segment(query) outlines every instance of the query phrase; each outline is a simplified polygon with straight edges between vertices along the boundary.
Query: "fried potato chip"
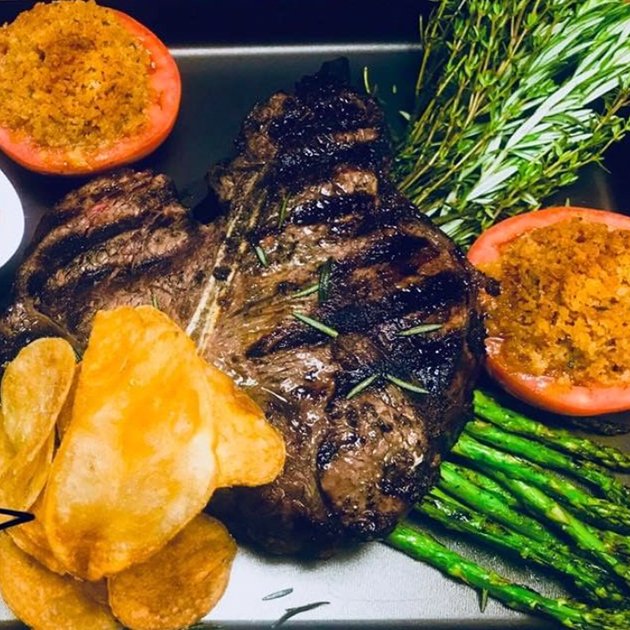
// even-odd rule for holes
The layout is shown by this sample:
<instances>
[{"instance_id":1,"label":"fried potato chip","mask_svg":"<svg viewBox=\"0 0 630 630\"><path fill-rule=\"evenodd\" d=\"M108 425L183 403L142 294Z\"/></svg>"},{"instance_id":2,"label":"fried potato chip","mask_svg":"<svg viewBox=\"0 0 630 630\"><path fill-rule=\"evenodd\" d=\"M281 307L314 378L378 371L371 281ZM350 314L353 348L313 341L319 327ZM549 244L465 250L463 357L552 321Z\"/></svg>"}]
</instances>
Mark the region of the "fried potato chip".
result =
<instances>
[{"instance_id":1,"label":"fried potato chip","mask_svg":"<svg viewBox=\"0 0 630 630\"><path fill-rule=\"evenodd\" d=\"M16 459L13 464L0 475L0 506L11 509L25 511L29 510L45 486L53 458L55 433L51 433L46 441L30 459Z\"/></svg>"},{"instance_id":2,"label":"fried potato chip","mask_svg":"<svg viewBox=\"0 0 630 630\"><path fill-rule=\"evenodd\" d=\"M18 618L35 630L101 630L113 630L121 627L107 608L93 599L91 592L83 583L69 576L61 576L48 570L18 548L5 533L0 535L0 592L5 602Z\"/></svg>"},{"instance_id":3,"label":"fried potato chip","mask_svg":"<svg viewBox=\"0 0 630 630\"><path fill-rule=\"evenodd\" d=\"M66 569L55 556L47 539L41 518L42 512L43 494L41 494L29 510L35 516L35 520L7 530L14 543L24 552L34 558L40 563L51 571L62 575L66 573Z\"/></svg>"},{"instance_id":4,"label":"fried potato chip","mask_svg":"<svg viewBox=\"0 0 630 630\"><path fill-rule=\"evenodd\" d=\"M226 529L219 521L202 514L193 520L162 549L144 563L136 565L108 579L109 601L115 616L125 625L136 630L167 630L185 627L197 621L207 614L221 598L228 583L231 566L237 550L236 545Z\"/></svg>"},{"instance_id":5,"label":"fried potato chip","mask_svg":"<svg viewBox=\"0 0 630 630\"><path fill-rule=\"evenodd\" d=\"M2 405L4 438L8 441L13 458L5 462L2 472L15 465L29 462L35 457L52 432L71 385L75 369L75 355L71 346L65 340L58 338L41 338L24 347L13 361L6 368L0 386L0 400Z\"/></svg>"},{"instance_id":6,"label":"fried potato chip","mask_svg":"<svg viewBox=\"0 0 630 630\"><path fill-rule=\"evenodd\" d=\"M232 379L211 365L206 365L206 372L215 404L215 420L218 433L217 444L215 449L219 471L217 487L246 486L256 486L272 482L283 470L285 458L285 445L281 434L266 421L264 413L248 395L237 388Z\"/></svg>"},{"instance_id":7,"label":"fried potato chip","mask_svg":"<svg viewBox=\"0 0 630 630\"><path fill-rule=\"evenodd\" d=\"M47 537L54 553L73 575L92 580L113 574L150 557L202 510L214 490L217 473L214 455L215 437L210 392L202 360L198 357L193 342L165 315L152 307L122 308L97 314L81 368L71 421L53 464L44 498L43 521Z\"/></svg>"},{"instance_id":8,"label":"fried potato chip","mask_svg":"<svg viewBox=\"0 0 630 630\"><path fill-rule=\"evenodd\" d=\"M80 363L76 365L71 386L63 406L58 416L56 425L57 435L60 443L63 438L72 418L72 413L81 367Z\"/></svg>"}]
</instances>

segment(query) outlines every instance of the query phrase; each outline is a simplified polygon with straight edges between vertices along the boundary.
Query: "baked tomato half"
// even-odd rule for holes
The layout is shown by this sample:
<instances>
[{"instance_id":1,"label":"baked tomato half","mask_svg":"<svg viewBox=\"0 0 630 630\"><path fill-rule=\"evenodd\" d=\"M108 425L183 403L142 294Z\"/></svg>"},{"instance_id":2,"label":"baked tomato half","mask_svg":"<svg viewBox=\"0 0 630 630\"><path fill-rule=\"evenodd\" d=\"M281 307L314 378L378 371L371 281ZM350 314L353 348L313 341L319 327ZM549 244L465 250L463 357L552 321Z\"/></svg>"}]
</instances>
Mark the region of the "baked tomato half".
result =
<instances>
[{"instance_id":1,"label":"baked tomato half","mask_svg":"<svg viewBox=\"0 0 630 630\"><path fill-rule=\"evenodd\" d=\"M0 127L0 149L15 161L30 170L44 174L75 175L91 174L134 162L153 152L169 135L177 119L181 98L181 79L178 68L168 49L154 33L127 14L114 9L109 9L128 32L147 49L150 55L149 86L150 101L147 113L147 121L136 135L121 138L94 149L45 147L34 142L27 134Z\"/></svg>"},{"instance_id":2,"label":"baked tomato half","mask_svg":"<svg viewBox=\"0 0 630 630\"><path fill-rule=\"evenodd\" d=\"M489 373L501 386L518 398L534 406L564 415L589 416L630 410L630 384L610 385L571 385L550 376L540 376L517 371L506 364L501 352L504 339L495 334L486 339L486 366ZM500 259L502 247L523 234L532 230L549 226L559 222L578 218L587 222L604 224L614 230L630 230L630 217L607 211L576 207L553 207L506 219L484 232L469 249L468 258L473 265L483 270Z\"/></svg>"}]
</instances>

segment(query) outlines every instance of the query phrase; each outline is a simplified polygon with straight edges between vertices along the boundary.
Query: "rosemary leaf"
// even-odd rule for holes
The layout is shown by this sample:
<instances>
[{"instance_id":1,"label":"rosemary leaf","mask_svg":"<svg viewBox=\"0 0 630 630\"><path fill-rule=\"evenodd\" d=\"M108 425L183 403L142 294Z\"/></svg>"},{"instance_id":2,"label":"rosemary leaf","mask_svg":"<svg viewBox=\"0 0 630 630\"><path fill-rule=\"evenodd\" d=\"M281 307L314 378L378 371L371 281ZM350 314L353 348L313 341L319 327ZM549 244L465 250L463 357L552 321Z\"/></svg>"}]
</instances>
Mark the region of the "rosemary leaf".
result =
<instances>
[{"instance_id":1,"label":"rosemary leaf","mask_svg":"<svg viewBox=\"0 0 630 630\"><path fill-rule=\"evenodd\" d=\"M254 249L257 256L259 260L263 267L268 267L269 265L267 257L264 251L260 245L254 245Z\"/></svg>"},{"instance_id":2,"label":"rosemary leaf","mask_svg":"<svg viewBox=\"0 0 630 630\"><path fill-rule=\"evenodd\" d=\"M316 319L312 318L308 316L298 312L294 312L293 316L300 321L331 337L333 338L337 338L339 334L336 330L330 327Z\"/></svg>"},{"instance_id":3,"label":"rosemary leaf","mask_svg":"<svg viewBox=\"0 0 630 630\"><path fill-rule=\"evenodd\" d=\"M270 627L275 628L280 626L293 617L297 615L320 607L324 605L328 605L331 603L327 601L319 601L297 607L286 609L286 612Z\"/></svg>"},{"instance_id":4,"label":"rosemary leaf","mask_svg":"<svg viewBox=\"0 0 630 630\"><path fill-rule=\"evenodd\" d=\"M288 201L289 201L288 197L284 197L280 207L279 213L278 224L279 230L283 226L286 216L288 205Z\"/></svg>"},{"instance_id":5,"label":"rosemary leaf","mask_svg":"<svg viewBox=\"0 0 630 630\"><path fill-rule=\"evenodd\" d=\"M316 283L299 291L294 293L292 297L296 298L308 296L319 291L319 283Z\"/></svg>"},{"instance_id":6,"label":"rosemary leaf","mask_svg":"<svg viewBox=\"0 0 630 630\"><path fill-rule=\"evenodd\" d=\"M359 394L371 385L379 376L378 374L373 374L360 382L350 390L350 392L346 395L346 399L350 399L354 397Z\"/></svg>"},{"instance_id":7,"label":"rosemary leaf","mask_svg":"<svg viewBox=\"0 0 630 630\"><path fill-rule=\"evenodd\" d=\"M318 293L319 301L322 302L327 301L330 289L330 280L333 267L333 262L330 257L326 262L321 265L319 276L319 285Z\"/></svg>"},{"instance_id":8,"label":"rosemary leaf","mask_svg":"<svg viewBox=\"0 0 630 630\"><path fill-rule=\"evenodd\" d=\"M436 324L424 324L405 330L398 332L399 336L409 336L426 333L438 330L442 328L443 324Z\"/></svg>"},{"instance_id":9,"label":"rosemary leaf","mask_svg":"<svg viewBox=\"0 0 630 630\"><path fill-rule=\"evenodd\" d=\"M403 380L390 374L386 374L385 377L387 380L401 388L414 393L421 394L429 394L428 390L409 382Z\"/></svg>"},{"instance_id":10,"label":"rosemary leaf","mask_svg":"<svg viewBox=\"0 0 630 630\"><path fill-rule=\"evenodd\" d=\"M263 597L261 601L268 601L284 597L293 593L294 588L287 588L269 594Z\"/></svg>"}]
</instances>

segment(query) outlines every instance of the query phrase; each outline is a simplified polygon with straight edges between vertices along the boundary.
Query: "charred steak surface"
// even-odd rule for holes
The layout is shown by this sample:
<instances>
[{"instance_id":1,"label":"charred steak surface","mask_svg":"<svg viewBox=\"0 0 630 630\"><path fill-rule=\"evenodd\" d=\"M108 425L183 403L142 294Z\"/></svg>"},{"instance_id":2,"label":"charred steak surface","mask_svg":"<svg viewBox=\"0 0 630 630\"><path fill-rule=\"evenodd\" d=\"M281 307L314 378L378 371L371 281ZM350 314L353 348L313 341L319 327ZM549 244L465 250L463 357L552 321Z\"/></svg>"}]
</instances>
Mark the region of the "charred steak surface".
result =
<instances>
[{"instance_id":1,"label":"charred steak surface","mask_svg":"<svg viewBox=\"0 0 630 630\"><path fill-rule=\"evenodd\" d=\"M13 302L0 320L0 361L8 361L25 342L45 334L64 335L80 350L84 346L95 311L123 304L155 303L187 329L206 358L229 374L254 397L286 439L286 469L274 483L258 488L236 488L218 492L210 508L255 542L276 553L326 553L343 543L384 536L435 481L442 453L448 449L469 413L471 390L482 352L483 329L478 310L478 283L474 272L452 242L397 191L389 177L391 152L382 110L372 98L361 95L325 68L318 75L301 79L293 94L278 93L254 108L244 123L235 160L215 168L209 178L226 214L209 225L198 224L179 202L168 178L147 172L128 172L100 178L67 196L46 218L35 246L17 274ZM401 333L425 323L441 323L440 329L408 336Z\"/></svg>"}]
</instances>

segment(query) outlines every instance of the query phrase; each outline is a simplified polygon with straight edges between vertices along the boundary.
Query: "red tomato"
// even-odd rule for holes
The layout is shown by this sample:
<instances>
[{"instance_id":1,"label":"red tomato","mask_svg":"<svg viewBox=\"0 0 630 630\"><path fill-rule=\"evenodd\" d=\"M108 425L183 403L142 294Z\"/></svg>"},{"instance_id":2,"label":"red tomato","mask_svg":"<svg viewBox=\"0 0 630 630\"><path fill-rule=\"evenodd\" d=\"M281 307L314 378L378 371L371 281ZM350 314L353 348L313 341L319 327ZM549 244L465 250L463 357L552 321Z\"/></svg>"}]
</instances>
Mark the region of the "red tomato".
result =
<instances>
[{"instance_id":1,"label":"red tomato","mask_svg":"<svg viewBox=\"0 0 630 630\"><path fill-rule=\"evenodd\" d=\"M147 28L126 14L116 10L110 9L118 18L123 26L150 51L152 63L149 80L149 85L152 98L148 114L148 122L139 134L117 140L108 147L95 149L93 153L62 148L48 148L37 145L29 138L19 137L9 129L0 127L0 149L18 163L30 170L45 174L78 175L89 174L134 162L154 151L166 138L172 129L178 114L181 97L181 78L176 64L165 45Z\"/></svg>"},{"instance_id":2,"label":"red tomato","mask_svg":"<svg viewBox=\"0 0 630 630\"><path fill-rule=\"evenodd\" d=\"M630 410L630 385L610 386L569 386L559 383L552 378L513 371L506 366L499 354L503 340L497 336L486 339L487 360L486 365L489 372L508 392L533 405L556 413L580 416L586 416ZM474 266L484 266L500 258L500 247L525 232L572 218L581 218L587 221L606 224L613 229L630 229L630 217L607 211L573 207L554 207L517 216L503 221L484 232L470 248L467 256Z\"/></svg>"}]
</instances>

